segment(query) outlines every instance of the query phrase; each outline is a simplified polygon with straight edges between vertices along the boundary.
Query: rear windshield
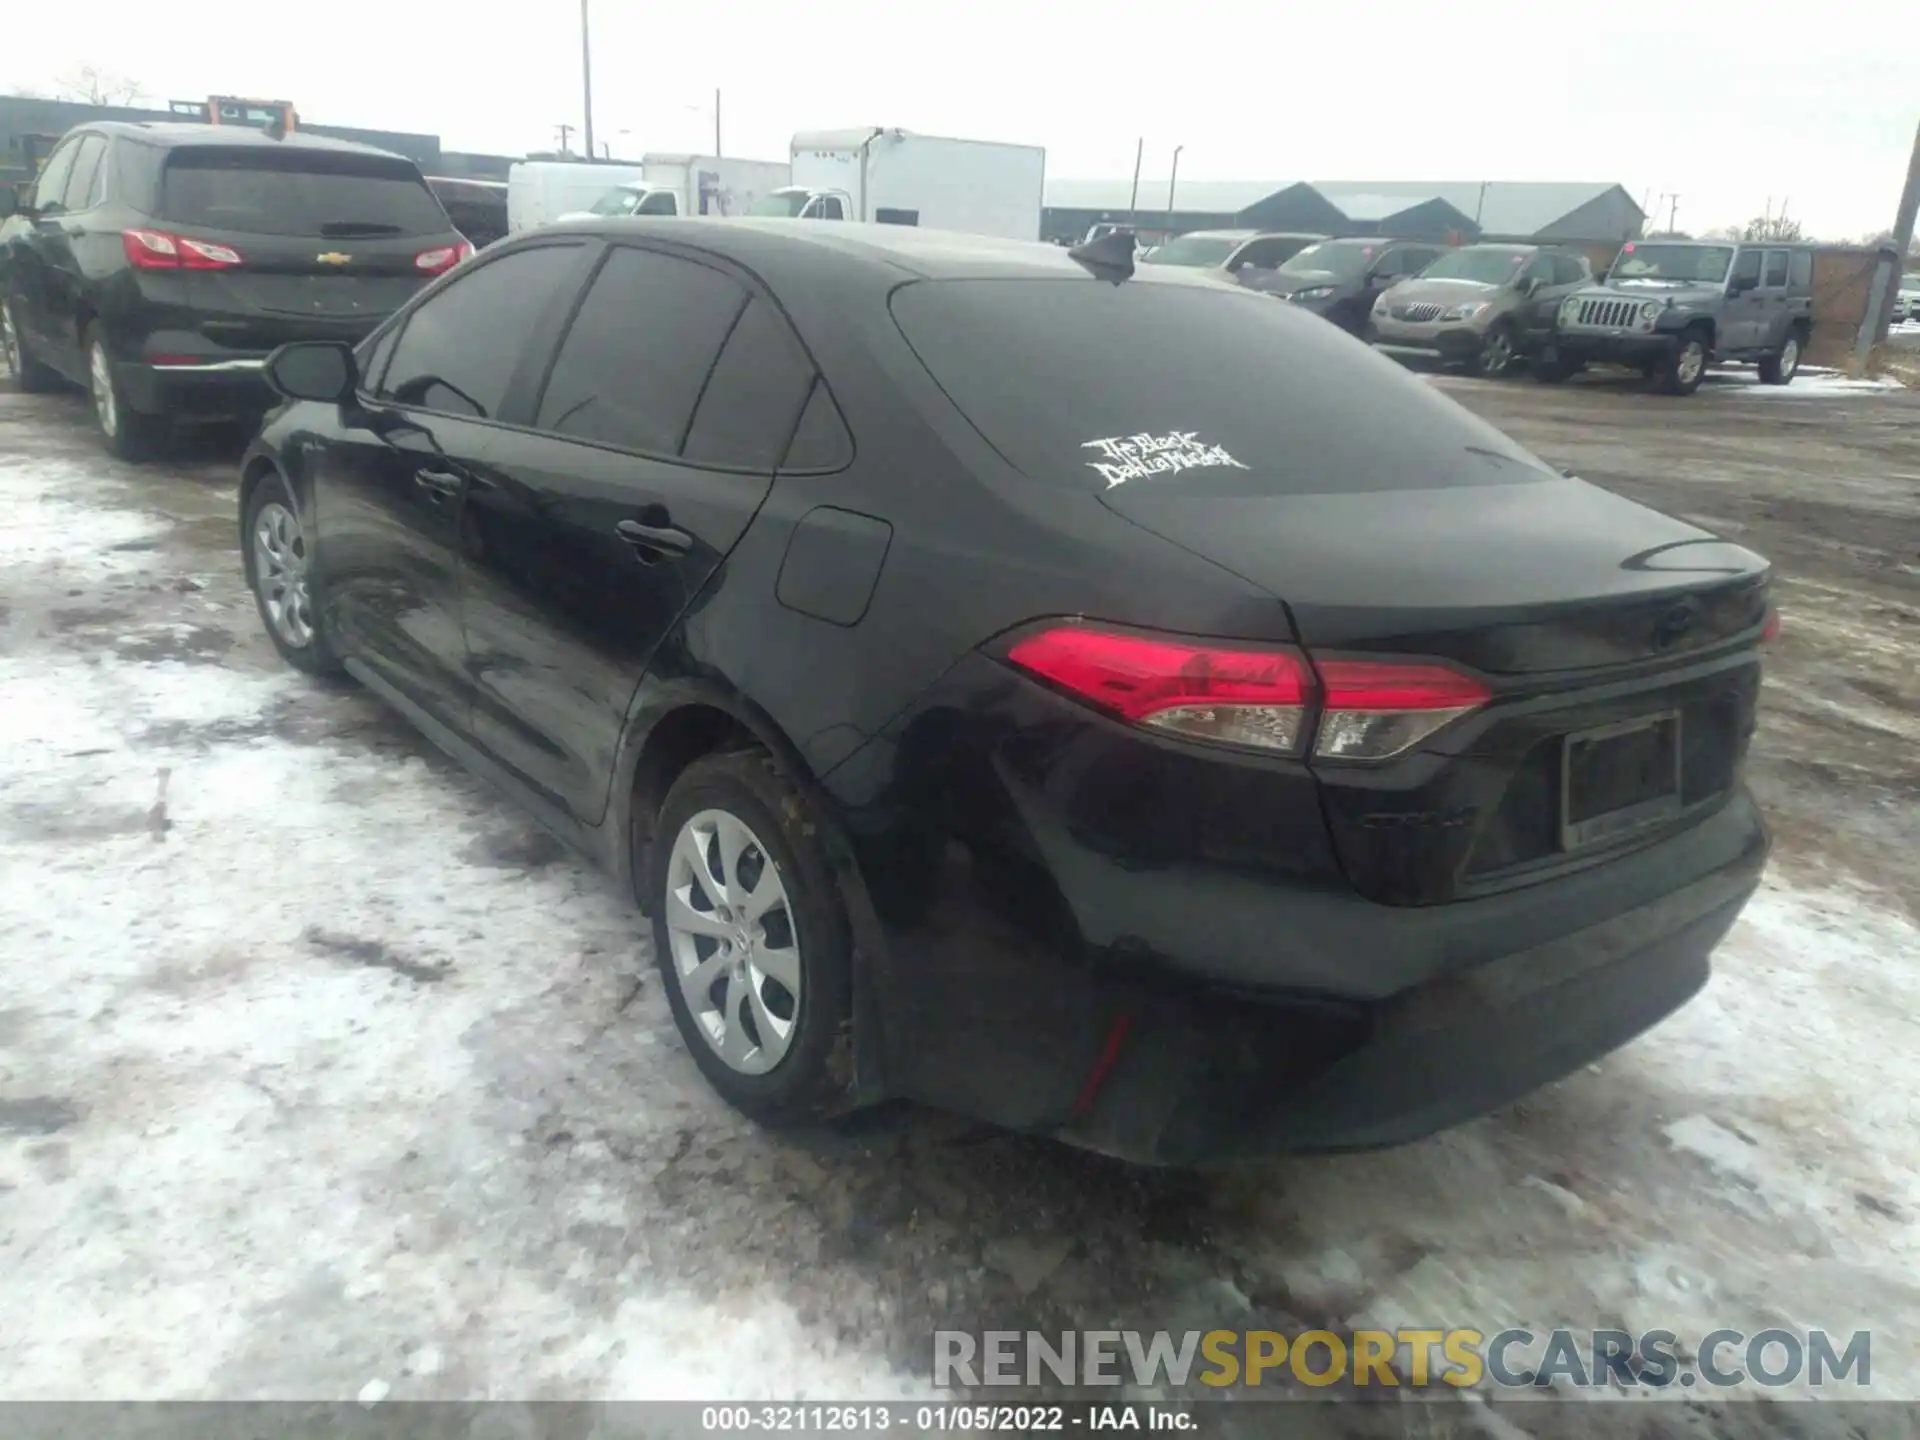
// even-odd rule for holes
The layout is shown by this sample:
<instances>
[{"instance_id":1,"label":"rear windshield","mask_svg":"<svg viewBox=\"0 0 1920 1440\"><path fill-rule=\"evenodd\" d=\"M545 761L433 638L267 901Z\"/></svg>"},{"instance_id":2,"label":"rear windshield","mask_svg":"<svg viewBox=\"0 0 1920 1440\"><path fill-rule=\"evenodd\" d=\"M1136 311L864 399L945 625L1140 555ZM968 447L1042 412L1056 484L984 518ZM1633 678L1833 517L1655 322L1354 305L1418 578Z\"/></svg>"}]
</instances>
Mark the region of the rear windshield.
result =
<instances>
[{"instance_id":1,"label":"rear windshield","mask_svg":"<svg viewBox=\"0 0 1920 1440\"><path fill-rule=\"evenodd\" d=\"M221 231L330 239L439 236L453 229L444 211L416 170L402 162L333 153L263 150L191 149L177 150L167 161L162 184L161 217Z\"/></svg>"},{"instance_id":2,"label":"rear windshield","mask_svg":"<svg viewBox=\"0 0 1920 1440\"><path fill-rule=\"evenodd\" d=\"M1065 278L924 280L897 289L891 303L897 325L936 381L991 446L1034 481L1103 492L1119 485L1215 496L1372 491L1552 479L1553 473L1416 376L1313 317L1261 293L1143 279L1121 284ZM1457 464L1466 450L1494 463Z\"/></svg>"}]
</instances>

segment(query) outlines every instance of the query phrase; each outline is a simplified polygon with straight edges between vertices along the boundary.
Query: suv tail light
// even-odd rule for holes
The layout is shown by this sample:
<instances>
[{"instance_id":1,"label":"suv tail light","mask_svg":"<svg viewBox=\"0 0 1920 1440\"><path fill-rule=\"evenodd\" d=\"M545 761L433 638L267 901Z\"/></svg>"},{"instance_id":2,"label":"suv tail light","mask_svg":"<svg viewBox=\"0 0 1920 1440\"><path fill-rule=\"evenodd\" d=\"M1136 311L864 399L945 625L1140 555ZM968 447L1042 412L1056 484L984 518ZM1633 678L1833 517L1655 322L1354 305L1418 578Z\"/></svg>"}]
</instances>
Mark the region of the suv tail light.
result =
<instances>
[{"instance_id":1,"label":"suv tail light","mask_svg":"<svg viewBox=\"0 0 1920 1440\"><path fill-rule=\"evenodd\" d=\"M1018 641L1007 654L1013 665L1124 721L1188 739L1293 755L1304 753L1310 733L1316 758L1372 763L1395 757L1491 699L1490 691L1473 678L1441 665L1332 659L1315 663L1288 647L1198 643L1069 625L1050 628Z\"/></svg>"},{"instance_id":2,"label":"suv tail light","mask_svg":"<svg viewBox=\"0 0 1920 1440\"><path fill-rule=\"evenodd\" d=\"M228 246L149 229L130 229L122 232L123 247L130 263L140 269L183 269L216 270L237 267L244 263L240 254Z\"/></svg>"},{"instance_id":3,"label":"suv tail light","mask_svg":"<svg viewBox=\"0 0 1920 1440\"><path fill-rule=\"evenodd\" d=\"M437 247L415 255L414 263L417 269L427 274L438 275L447 271L475 253L474 247L470 243L463 241L453 246Z\"/></svg>"},{"instance_id":4,"label":"suv tail light","mask_svg":"<svg viewBox=\"0 0 1920 1440\"><path fill-rule=\"evenodd\" d=\"M1760 637L1760 644L1769 645L1777 641L1781 633L1781 618L1777 608L1770 605L1766 612Z\"/></svg>"}]
</instances>

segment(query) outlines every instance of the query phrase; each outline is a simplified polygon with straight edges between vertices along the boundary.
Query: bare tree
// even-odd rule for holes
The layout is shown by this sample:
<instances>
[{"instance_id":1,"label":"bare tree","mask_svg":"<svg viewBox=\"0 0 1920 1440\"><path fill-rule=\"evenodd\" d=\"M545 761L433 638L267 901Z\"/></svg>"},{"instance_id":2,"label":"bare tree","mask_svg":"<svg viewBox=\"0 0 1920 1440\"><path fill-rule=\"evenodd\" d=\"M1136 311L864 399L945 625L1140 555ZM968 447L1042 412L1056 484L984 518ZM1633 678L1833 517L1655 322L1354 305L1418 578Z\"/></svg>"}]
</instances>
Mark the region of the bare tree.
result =
<instances>
[{"instance_id":1,"label":"bare tree","mask_svg":"<svg viewBox=\"0 0 1920 1440\"><path fill-rule=\"evenodd\" d=\"M1739 238L1752 242L1776 241L1786 243L1800 242L1804 237L1801 222L1782 214L1757 217L1748 222Z\"/></svg>"},{"instance_id":2,"label":"bare tree","mask_svg":"<svg viewBox=\"0 0 1920 1440\"><path fill-rule=\"evenodd\" d=\"M143 96L144 88L134 79L89 65L79 65L58 77L59 98L104 106L131 106Z\"/></svg>"}]
</instances>

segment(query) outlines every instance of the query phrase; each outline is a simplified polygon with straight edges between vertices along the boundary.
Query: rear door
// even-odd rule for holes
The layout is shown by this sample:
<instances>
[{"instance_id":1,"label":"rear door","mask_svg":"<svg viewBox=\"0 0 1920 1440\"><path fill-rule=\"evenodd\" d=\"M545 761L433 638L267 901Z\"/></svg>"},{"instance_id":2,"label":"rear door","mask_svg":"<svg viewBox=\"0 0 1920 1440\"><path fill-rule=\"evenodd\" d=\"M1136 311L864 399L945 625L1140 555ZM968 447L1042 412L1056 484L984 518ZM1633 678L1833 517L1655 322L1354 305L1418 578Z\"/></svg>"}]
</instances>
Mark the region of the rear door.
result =
<instances>
[{"instance_id":1,"label":"rear door","mask_svg":"<svg viewBox=\"0 0 1920 1440\"><path fill-rule=\"evenodd\" d=\"M1744 351L1758 346L1762 327L1762 301L1758 285L1762 277L1763 252L1755 248L1743 248L1736 255L1727 284L1727 292L1718 326L1718 349L1723 352ZM1750 282L1751 288L1738 288Z\"/></svg>"},{"instance_id":2,"label":"rear door","mask_svg":"<svg viewBox=\"0 0 1920 1440\"><path fill-rule=\"evenodd\" d=\"M370 370L364 422L337 427L311 461L316 556L326 623L340 646L432 719L459 732L469 723L470 699L461 617L458 551L462 511L472 486L490 484L494 457L510 434L503 424L515 383L537 367L539 335L568 296L586 247L577 242L527 247L474 265L406 316L395 339L383 339L365 356Z\"/></svg>"},{"instance_id":3,"label":"rear door","mask_svg":"<svg viewBox=\"0 0 1920 1440\"><path fill-rule=\"evenodd\" d=\"M734 547L763 501L812 385L813 368L776 306L745 277L687 253L622 245L609 247L530 410L531 429L516 430L496 452L488 483L473 488L465 522L466 619L477 738L541 796L591 825L603 816L614 754L629 706L650 658Z\"/></svg>"},{"instance_id":4,"label":"rear door","mask_svg":"<svg viewBox=\"0 0 1920 1440\"><path fill-rule=\"evenodd\" d=\"M62 367L72 370L84 364L79 336L85 317L94 307L89 303L87 267L99 265L101 248L98 221L108 143L104 135L84 135L74 152L74 161L58 197L59 214L45 217L38 228L47 286L45 314L49 349ZM118 236L108 235L108 245L117 250Z\"/></svg>"},{"instance_id":5,"label":"rear door","mask_svg":"<svg viewBox=\"0 0 1920 1440\"><path fill-rule=\"evenodd\" d=\"M357 341L462 255L463 240L413 164L395 157L305 147L248 144L180 146L169 154L160 182L157 223L164 230L231 251L233 262L196 266L184 274L183 305L194 313L203 338L232 349L261 352L300 338Z\"/></svg>"},{"instance_id":6,"label":"rear door","mask_svg":"<svg viewBox=\"0 0 1920 1440\"><path fill-rule=\"evenodd\" d=\"M1789 302L1789 278L1791 253L1786 247L1765 250L1754 338L1750 343L1756 348L1774 351L1783 343L1792 317Z\"/></svg>"}]
</instances>

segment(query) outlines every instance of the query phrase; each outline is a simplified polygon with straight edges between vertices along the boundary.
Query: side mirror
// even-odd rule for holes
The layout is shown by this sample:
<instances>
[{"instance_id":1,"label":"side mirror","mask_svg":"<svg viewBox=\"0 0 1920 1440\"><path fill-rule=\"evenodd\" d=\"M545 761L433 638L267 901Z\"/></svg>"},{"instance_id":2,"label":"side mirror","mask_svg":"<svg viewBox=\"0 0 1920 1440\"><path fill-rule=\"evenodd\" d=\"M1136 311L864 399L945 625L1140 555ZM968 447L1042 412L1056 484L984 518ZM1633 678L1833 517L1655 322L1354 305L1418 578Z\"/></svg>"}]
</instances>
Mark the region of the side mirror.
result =
<instances>
[{"instance_id":1,"label":"side mirror","mask_svg":"<svg viewBox=\"0 0 1920 1440\"><path fill-rule=\"evenodd\" d=\"M264 369L265 379L274 390L287 399L344 404L354 397L358 379L356 363L351 349L345 345L328 342L298 342L280 346L268 357Z\"/></svg>"}]
</instances>

